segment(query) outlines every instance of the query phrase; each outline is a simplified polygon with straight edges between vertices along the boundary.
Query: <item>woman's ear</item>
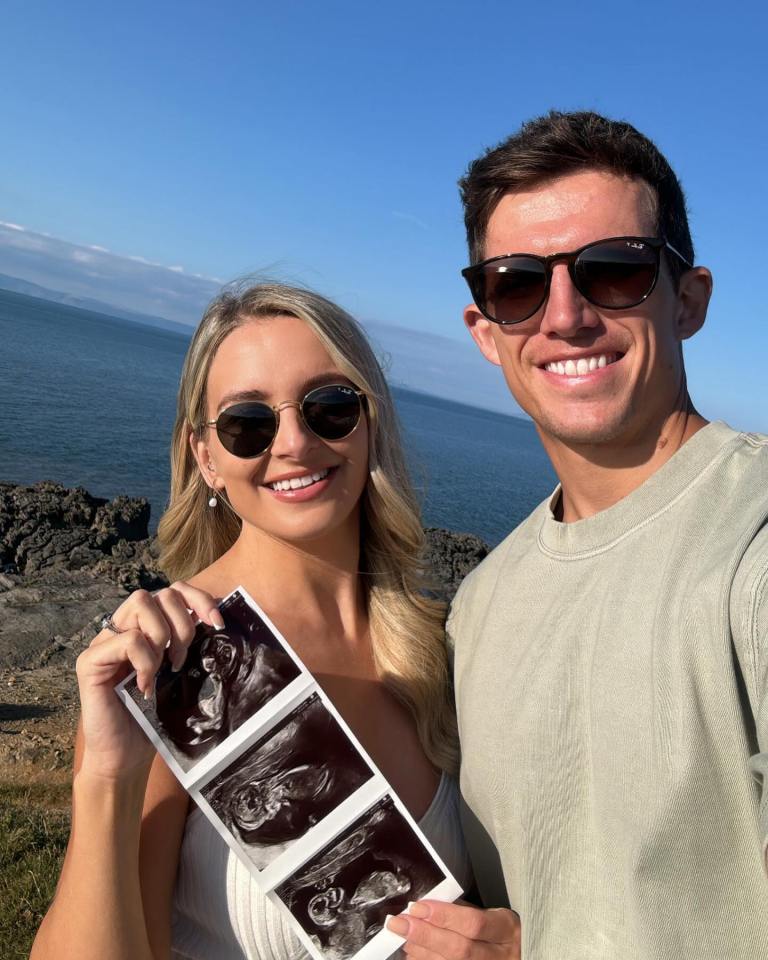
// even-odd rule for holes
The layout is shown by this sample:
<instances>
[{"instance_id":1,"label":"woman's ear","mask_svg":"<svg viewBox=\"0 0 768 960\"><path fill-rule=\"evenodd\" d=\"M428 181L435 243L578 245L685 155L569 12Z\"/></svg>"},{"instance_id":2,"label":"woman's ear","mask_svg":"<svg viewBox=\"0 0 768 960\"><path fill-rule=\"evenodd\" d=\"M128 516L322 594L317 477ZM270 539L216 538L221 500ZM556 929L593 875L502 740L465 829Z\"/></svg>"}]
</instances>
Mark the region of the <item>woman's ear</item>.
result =
<instances>
[{"instance_id":1,"label":"woman's ear","mask_svg":"<svg viewBox=\"0 0 768 960\"><path fill-rule=\"evenodd\" d=\"M192 430L189 435L189 443L198 466L201 475L205 483L213 490L218 490L223 488L223 484L217 474L215 464L212 458L210 449L205 441L197 436Z\"/></svg>"}]
</instances>

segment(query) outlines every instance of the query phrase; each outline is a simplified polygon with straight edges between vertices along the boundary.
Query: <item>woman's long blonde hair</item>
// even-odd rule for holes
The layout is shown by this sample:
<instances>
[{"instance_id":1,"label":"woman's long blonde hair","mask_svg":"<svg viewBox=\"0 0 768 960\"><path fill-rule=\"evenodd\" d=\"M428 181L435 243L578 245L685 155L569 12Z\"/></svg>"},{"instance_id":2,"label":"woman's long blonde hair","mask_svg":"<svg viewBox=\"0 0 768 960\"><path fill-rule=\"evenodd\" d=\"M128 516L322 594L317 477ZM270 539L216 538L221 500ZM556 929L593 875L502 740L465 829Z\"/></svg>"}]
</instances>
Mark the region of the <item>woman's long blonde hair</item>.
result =
<instances>
[{"instance_id":1,"label":"woman's long blonde hair","mask_svg":"<svg viewBox=\"0 0 768 960\"><path fill-rule=\"evenodd\" d=\"M311 291L275 283L261 283L236 292L224 292L211 303L193 337L182 371L171 451L171 488L169 505L159 524L160 565L171 580L186 579L208 566L231 547L240 533L241 523L232 511L207 508L210 492L198 468L189 441L190 433L201 434L207 415L206 384L211 363L222 341L236 328L258 317L293 316L306 322L322 342L341 372L366 394L369 425L369 475L362 501L360 569L366 594L373 651L378 674L394 695L412 712L425 753L437 767L454 773L458 756L452 693L444 646L444 605L429 596L423 558L425 542L417 505L406 466L393 401L385 379L371 347L357 322L337 305Z\"/></svg>"}]
</instances>

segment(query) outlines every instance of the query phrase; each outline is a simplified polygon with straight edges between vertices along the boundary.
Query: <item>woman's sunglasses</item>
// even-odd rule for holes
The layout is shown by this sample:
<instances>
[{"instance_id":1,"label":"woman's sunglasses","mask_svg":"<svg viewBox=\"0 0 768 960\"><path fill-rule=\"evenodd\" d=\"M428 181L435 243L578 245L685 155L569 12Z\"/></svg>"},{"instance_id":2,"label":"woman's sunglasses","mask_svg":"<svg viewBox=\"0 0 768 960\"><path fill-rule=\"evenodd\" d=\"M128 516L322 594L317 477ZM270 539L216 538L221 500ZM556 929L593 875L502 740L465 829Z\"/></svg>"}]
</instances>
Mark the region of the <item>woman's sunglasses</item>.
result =
<instances>
[{"instance_id":1,"label":"woman's sunglasses","mask_svg":"<svg viewBox=\"0 0 768 960\"><path fill-rule=\"evenodd\" d=\"M273 442L278 432L280 411L288 407L296 407L305 426L318 438L325 441L337 441L346 438L356 429L361 417L363 392L345 384L330 384L311 389L301 401L286 401L276 406L256 401L240 402L222 411L215 420L205 422L205 426L215 426L218 438L226 450L240 458L254 458L266 452Z\"/></svg>"},{"instance_id":2,"label":"woman's sunglasses","mask_svg":"<svg viewBox=\"0 0 768 960\"><path fill-rule=\"evenodd\" d=\"M616 310L637 306L653 292L658 279L662 249L668 249L690 268L691 264L669 243L663 239L638 237L618 237L591 242L572 252L558 253L543 257L531 254L510 254L492 257L461 271L469 286L474 302L485 317L497 324L517 324L533 316L542 306L548 296L553 266L559 262L566 262L573 285L585 299L597 307Z\"/></svg>"}]
</instances>

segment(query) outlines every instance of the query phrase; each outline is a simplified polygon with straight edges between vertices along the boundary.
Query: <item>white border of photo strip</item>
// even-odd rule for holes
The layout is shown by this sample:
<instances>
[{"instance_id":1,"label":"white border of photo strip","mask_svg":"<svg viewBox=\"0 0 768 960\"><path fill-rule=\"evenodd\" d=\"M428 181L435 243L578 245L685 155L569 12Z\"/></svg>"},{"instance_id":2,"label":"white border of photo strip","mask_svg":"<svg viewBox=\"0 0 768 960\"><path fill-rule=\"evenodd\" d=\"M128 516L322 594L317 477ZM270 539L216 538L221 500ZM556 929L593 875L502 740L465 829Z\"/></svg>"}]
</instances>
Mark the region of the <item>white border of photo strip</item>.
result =
<instances>
[{"instance_id":1,"label":"white border of photo strip","mask_svg":"<svg viewBox=\"0 0 768 960\"><path fill-rule=\"evenodd\" d=\"M117 685L115 690L182 785L225 842L245 865L257 884L288 921L310 955L317 960L328 960L276 893L275 888L285 881L372 806L387 795L391 796L395 806L421 842L445 879L423 896L451 903L461 895L462 889L413 818L316 681L269 618L243 587L239 586L221 601L222 605L238 593L262 621L299 668L299 675L224 740L194 763L186 772L125 688L135 679L135 671ZM372 771L372 776L328 814L262 869L258 869L242 844L228 829L201 793L201 789L314 693L318 697ZM404 943L404 939L383 928L353 956L355 960L384 960Z\"/></svg>"}]
</instances>

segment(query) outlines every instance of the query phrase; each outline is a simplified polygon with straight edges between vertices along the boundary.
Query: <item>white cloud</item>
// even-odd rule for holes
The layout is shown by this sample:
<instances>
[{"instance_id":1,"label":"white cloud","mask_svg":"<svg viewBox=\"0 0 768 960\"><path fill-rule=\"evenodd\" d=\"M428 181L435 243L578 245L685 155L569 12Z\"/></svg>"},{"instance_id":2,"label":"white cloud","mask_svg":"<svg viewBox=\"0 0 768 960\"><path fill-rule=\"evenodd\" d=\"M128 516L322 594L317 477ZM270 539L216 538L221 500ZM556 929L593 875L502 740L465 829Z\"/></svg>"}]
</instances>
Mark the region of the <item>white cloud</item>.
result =
<instances>
[{"instance_id":1,"label":"white cloud","mask_svg":"<svg viewBox=\"0 0 768 960\"><path fill-rule=\"evenodd\" d=\"M429 230L430 228L428 224L418 217L410 213L396 210L395 210L390 213L395 218L400 219L413 224L424 230Z\"/></svg>"},{"instance_id":2,"label":"white cloud","mask_svg":"<svg viewBox=\"0 0 768 960\"><path fill-rule=\"evenodd\" d=\"M191 326L198 322L205 307L223 285L220 279L187 273L179 267L167 267L137 255L127 257L54 238L45 238L37 233L0 224L0 272L78 298L99 301L105 305L174 321ZM465 343L422 331L398 327L378 322L364 322L380 358L388 360L388 374L393 384L502 412L519 413L498 370L483 359L468 336Z\"/></svg>"},{"instance_id":3,"label":"white cloud","mask_svg":"<svg viewBox=\"0 0 768 960\"><path fill-rule=\"evenodd\" d=\"M23 232L26 231L24 227L20 225L8 222L0 221L0 226L4 227L11 230Z\"/></svg>"}]
</instances>

